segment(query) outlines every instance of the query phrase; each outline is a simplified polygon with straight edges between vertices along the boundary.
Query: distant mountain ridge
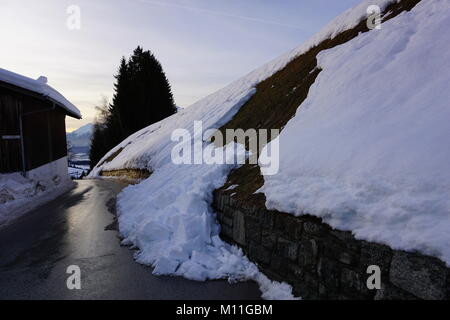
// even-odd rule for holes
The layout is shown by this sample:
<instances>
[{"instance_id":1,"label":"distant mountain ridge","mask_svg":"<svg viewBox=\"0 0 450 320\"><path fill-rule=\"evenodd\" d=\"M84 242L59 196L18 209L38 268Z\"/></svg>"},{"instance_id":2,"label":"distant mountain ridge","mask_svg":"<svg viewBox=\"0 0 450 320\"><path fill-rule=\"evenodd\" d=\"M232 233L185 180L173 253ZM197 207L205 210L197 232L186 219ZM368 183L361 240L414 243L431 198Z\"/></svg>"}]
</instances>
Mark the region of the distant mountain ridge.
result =
<instances>
[{"instance_id":1,"label":"distant mountain ridge","mask_svg":"<svg viewBox=\"0 0 450 320\"><path fill-rule=\"evenodd\" d=\"M74 153L84 153L89 154L90 147L93 128L93 124L89 123L72 132L67 134L67 139L68 143L71 147Z\"/></svg>"}]
</instances>

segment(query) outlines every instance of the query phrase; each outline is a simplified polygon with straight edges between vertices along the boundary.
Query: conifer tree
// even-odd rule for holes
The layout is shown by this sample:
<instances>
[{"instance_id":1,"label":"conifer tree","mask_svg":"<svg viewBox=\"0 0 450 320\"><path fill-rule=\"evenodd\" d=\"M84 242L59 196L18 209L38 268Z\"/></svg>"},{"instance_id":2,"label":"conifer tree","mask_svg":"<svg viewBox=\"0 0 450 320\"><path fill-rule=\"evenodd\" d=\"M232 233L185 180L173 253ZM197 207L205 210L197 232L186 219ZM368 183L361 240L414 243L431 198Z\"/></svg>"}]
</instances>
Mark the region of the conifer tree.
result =
<instances>
[{"instance_id":1,"label":"conifer tree","mask_svg":"<svg viewBox=\"0 0 450 320\"><path fill-rule=\"evenodd\" d=\"M118 71L115 76L114 93L112 102L108 107L105 115L105 108L100 108L104 114L95 126L91 144L91 162L93 167L99 161L104 154L134 132L176 113L176 109L170 85L160 63L150 51L144 51L139 45L128 60L124 56L121 60Z\"/></svg>"}]
</instances>

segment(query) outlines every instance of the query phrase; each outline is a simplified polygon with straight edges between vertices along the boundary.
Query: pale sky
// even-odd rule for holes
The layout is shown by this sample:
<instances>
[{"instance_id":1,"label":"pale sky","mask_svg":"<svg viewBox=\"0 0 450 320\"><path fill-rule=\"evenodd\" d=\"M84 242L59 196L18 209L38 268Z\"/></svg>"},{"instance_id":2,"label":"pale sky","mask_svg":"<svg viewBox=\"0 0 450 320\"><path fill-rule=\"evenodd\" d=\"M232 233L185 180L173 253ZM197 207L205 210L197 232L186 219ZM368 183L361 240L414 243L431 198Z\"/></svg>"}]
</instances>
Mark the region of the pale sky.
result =
<instances>
[{"instance_id":1,"label":"pale sky","mask_svg":"<svg viewBox=\"0 0 450 320\"><path fill-rule=\"evenodd\" d=\"M49 84L59 91L80 109L83 116L82 120L67 118L67 130L71 131L93 120L95 116L95 106L105 96L110 99L113 93L114 76L122 56L129 56L136 46L141 45L144 49L152 51L161 63L171 84L176 104L185 107L228 84L263 64L298 46L340 13L360 2L360 0L164 0L157 1L145 0L0 0L0 67L33 78L43 75L48 77ZM68 14L67 9L72 5L78 6L81 14L81 29L71 30L67 26Z\"/></svg>"}]
</instances>

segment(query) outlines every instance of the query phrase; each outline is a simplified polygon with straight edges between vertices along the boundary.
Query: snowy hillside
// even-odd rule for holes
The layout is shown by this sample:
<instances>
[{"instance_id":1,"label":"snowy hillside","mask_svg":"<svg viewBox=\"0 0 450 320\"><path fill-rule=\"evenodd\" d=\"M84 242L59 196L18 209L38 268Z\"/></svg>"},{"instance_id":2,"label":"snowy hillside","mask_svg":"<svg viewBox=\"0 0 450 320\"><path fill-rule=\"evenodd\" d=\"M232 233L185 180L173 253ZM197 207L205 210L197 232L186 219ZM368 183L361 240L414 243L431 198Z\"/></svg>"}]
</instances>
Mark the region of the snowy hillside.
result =
<instances>
[{"instance_id":1,"label":"snowy hillside","mask_svg":"<svg viewBox=\"0 0 450 320\"><path fill-rule=\"evenodd\" d=\"M368 7L372 5L379 5L382 10L397 0L366 0L336 18L322 30L302 45L290 52L272 61L226 87L183 109L174 115L135 133L114 148L98 163L102 164L94 170L90 176L95 177L102 170L112 170L126 168L145 168L153 171L168 162L172 148L176 143L169 140L174 129L185 128L193 132L193 121L202 121L204 130L211 128L217 128L229 121L239 109L255 92L256 85L284 67L290 61L326 39L332 38L340 32L352 28L366 17ZM105 163L102 162L120 149L122 150L112 161Z\"/></svg>"},{"instance_id":2,"label":"snowy hillside","mask_svg":"<svg viewBox=\"0 0 450 320\"><path fill-rule=\"evenodd\" d=\"M90 146L93 127L93 125L89 123L67 134L67 140L68 142L71 146L76 148L85 150L89 150Z\"/></svg>"},{"instance_id":3,"label":"snowy hillside","mask_svg":"<svg viewBox=\"0 0 450 320\"><path fill-rule=\"evenodd\" d=\"M383 242L396 247L425 250L450 262L448 229L450 225L449 178L449 150L444 138L450 135L450 128L446 122L450 115L447 105L450 68L445 27L449 25L450 7L448 0L428 0L421 3L411 11L384 23L381 30L373 30L320 55L318 63L322 70L307 98L280 136L281 160L279 173L266 178L262 191L267 195L267 206L295 214L306 213L320 216L333 226L353 231L361 238ZM218 128L229 121L256 92L256 85L284 67L291 60L323 41L357 25L365 16L368 5L379 4L382 10L393 0L366 1L344 13L302 46L170 117L135 133L109 152L91 172L90 177L97 177L103 171L131 168L149 169L153 175L139 184L126 188L118 197L119 226L125 242L139 248L136 258L139 262L155 266L154 273L178 275L197 280L224 278L235 279L254 279L259 282L266 298L290 298L289 285L270 283L238 249L223 242L218 236L219 232L211 205L213 190L223 185L233 165L176 165L171 162L171 150L177 143L170 140L174 129L187 128L193 136L194 120L203 121L203 129Z\"/></svg>"},{"instance_id":4,"label":"snowy hillside","mask_svg":"<svg viewBox=\"0 0 450 320\"><path fill-rule=\"evenodd\" d=\"M344 230L351 230L357 238L385 243L396 249L417 250L439 257L450 264L450 131L450 91L450 37L446 30L450 24L450 2L446 0L421 1L412 11L383 24L382 30L365 34L348 43L320 54L318 64L322 69L306 100L280 135L280 170L278 174L264 177L265 183L262 191L267 196L267 207L297 214L307 213L319 216L332 226Z\"/></svg>"},{"instance_id":5,"label":"snowy hillside","mask_svg":"<svg viewBox=\"0 0 450 320\"><path fill-rule=\"evenodd\" d=\"M89 137L92 133L93 128L93 124L89 123L85 125L84 125L68 134L68 136L80 137L88 135Z\"/></svg>"}]
</instances>

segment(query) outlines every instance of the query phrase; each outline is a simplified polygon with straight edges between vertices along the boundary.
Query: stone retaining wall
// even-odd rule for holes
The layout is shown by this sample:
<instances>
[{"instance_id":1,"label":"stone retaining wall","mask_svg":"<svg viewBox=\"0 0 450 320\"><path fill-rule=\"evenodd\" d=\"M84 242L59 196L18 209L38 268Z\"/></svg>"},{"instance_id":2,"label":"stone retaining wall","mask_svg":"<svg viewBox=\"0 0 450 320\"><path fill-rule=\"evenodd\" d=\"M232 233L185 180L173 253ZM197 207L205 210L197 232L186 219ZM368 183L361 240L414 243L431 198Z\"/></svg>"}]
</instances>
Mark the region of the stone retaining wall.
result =
<instances>
[{"instance_id":1,"label":"stone retaining wall","mask_svg":"<svg viewBox=\"0 0 450 320\"><path fill-rule=\"evenodd\" d=\"M415 253L393 250L387 246L355 239L350 232L334 230L316 217L308 216L295 217L291 215L250 206L236 200L227 192L216 190L214 194L214 206L218 213L217 217L221 227L221 237L228 242L236 244L242 248L250 259L258 264L261 269L270 279L287 282L293 286L295 295L308 299L450 299L450 270L439 259ZM366 268L371 265L378 265L381 270L381 290L368 290L366 283L369 275Z\"/></svg>"}]
</instances>

